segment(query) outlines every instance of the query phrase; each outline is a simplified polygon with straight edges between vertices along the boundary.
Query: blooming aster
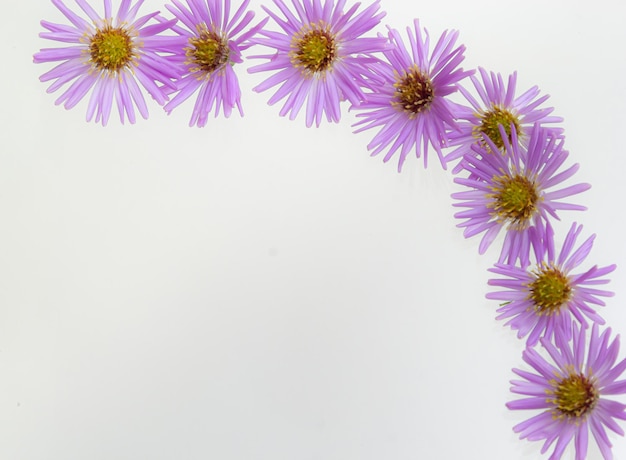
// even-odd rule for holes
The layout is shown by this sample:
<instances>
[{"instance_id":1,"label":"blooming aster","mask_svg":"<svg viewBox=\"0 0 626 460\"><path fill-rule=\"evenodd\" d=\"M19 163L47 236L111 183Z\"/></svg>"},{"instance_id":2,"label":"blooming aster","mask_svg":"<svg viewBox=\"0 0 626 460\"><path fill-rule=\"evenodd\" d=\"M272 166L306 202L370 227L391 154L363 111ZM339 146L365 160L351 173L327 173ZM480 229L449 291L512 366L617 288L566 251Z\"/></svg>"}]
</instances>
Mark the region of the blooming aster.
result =
<instances>
[{"instance_id":1,"label":"blooming aster","mask_svg":"<svg viewBox=\"0 0 626 460\"><path fill-rule=\"evenodd\" d=\"M464 236L468 238L484 232L479 247L479 253L484 253L504 226L506 233L498 264L507 261L513 264L518 257L523 263L527 262L530 249L528 229L531 225L538 226L550 216L558 220L557 210L586 210L584 206L562 202L558 200L583 192L590 188L590 184L582 183L555 190L550 190L573 176L580 166L576 163L563 171L559 171L569 154L563 147L564 139L550 130L534 124L526 146L519 144L515 127L511 126L511 142L501 126L505 154L493 154L498 148L488 136L483 136L484 142L472 145L474 155L466 155L462 163L469 176L465 178L455 177L454 182L472 189L451 194L458 201L452 205L469 209L456 213L454 217L465 220L457 226L464 228Z\"/></svg>"},{"instance_id":2,"label":"blooming aster","mask_svg":"<svg viewBox=\"0 0 626 460\"><path fill-rule=\"evenodd\" d=\"M592 248L595 235L591 236L576 248L576 241L582 229L582 225L573 224L564 240L560 253L555 252L554 232L550 224L546 223L545 228L530 228L530 239L536 264L520 266L512 264L498 264L488 270L505 278L489 279L489 285L505 288L507 290L488 293L487 298L506 302L498 309L499 315L497 319L509 319L506 324L518 331L518 339L528 336L527 345L534 346L542 335L549 339L557 333L561 333L567 338L571 337L572 317L585 327L588 325L585 316L595 323L604 324L604 320L591 308L590 304L605 306L604 302L598 297L609 297L613 295L611 291L599 290L592 287L610 282L604 276L613 271L616 266L612 265L600 268L596 265L580 273L571 273L585 260Z\"/></svg>"},{"instance_id":3,"label":"blooming aster","mask_svg":"<svg viewBox=\"0 0 626 460\"><path fill-rule=\"evenodd\" d=\"M470 77L474 87L480 98L480 102L465 88L460 85L459 90L472 107L457 105L456 109L457 121L457 128L450 136L450 145L459 147L446 156L446 161L453 161L471 152L471 145L476 142L481 142L481 135L487 135L500 150L504 148L498 126L502 125L510 138L510 127L514 125L519 139L522 143L526 143L535 122L543 125L562 122L563 118L549 115L555 110L551 107L539 108L549 97L549 95L540 96L540 92L537 86L532 87L522 94L516 97L517 77L517 71L510 75L506 86L501 74L492 72L488 73L484 68L478 68L482 83L475 74ZM554 132L561 134L563 130L557 127L553 127ZM457 167L454 172L458 172L461 167Z\"/></svg>"},{"instance_id":4,"label":"blooming aster","mask_svg":"<svg viewBox=\"0 0 626 460\"><path fill-rule=\"evenodd\" d=\"M587 329L573 325L573 338L569 340L557 333L554 344L544 338L540 339L541 344L552 360L547 360L536 349L528 348L523 352L523 360L533 368L535 372L513 369L523 380L512 380L511 391L528 397L506 403L508 409L542 409L542 412L517 425L513 429L523 439L534 441L545 440L541 452L545 453L556 442L549 460L559 460L568 444L574 439L577 460L585 460L590 430L605 460L612 459L611 443L607 435L606 428L622 436L624 432L614 419L626 420L626 405L605 397L626 393L626 380L616 380L626 368L626 358L615 365L619 351L619 335L610 341L611 329L607 328L600 336L598 324L592 326L588 348L586 344Z\"/></svg>"},{"instance_id":5,"label":"blooming aster","mask_svg":"<svg viewBox=\"0 0 626 460\"><path fill-rule=\"evenodd\" d=\"M231 0L185 0L186 6L181 2L174 0L174 5L165 6L184 26L175 25L172 29L185 41L173 40L171 60L177 61L182 67L182 77L177 82L179 92L163 108L169 113L199 90L189 125L205 126L210 112L215 108L216 117L222 108L225 117L229 117L235 105L242 116L241 95L238 80L233 68L233 64L243 62L241 52L252 46L248 40L266 23L268 18L243 33L255 15L252 11L247 11L249 0L244 0L235 13L230 18Z\"/></svg>"},{"instance_id":6,"label":"blooming aster","mask_svg":"<svg viewBox=\"0 0 626 460\"><path fill-rule=\"evenodd\" d=\"M283 32L261 30L253 42L276 50L273 54L252 57L268 59L268 62L251 67L248 72L278 71L253 89L259 93L279 85L279 87L269 100L270 106L286 98L280 113L281 117L288 114L294 120L306 101L306 124L308 128L314 123L319 127L324 113L328 121L336 122L340 121L340 102L346 99L356 106L363 98L363 88L372 74L368 67L377 60L370 55L386 48L387 40L382 37L361 37L379 23L385 13L379 12L379 0L357 14L361 3L356 3L344 12L345 0L299 0L292 0L295 14L280 0L272 0L285 18L263 6L266 12Z\"/></svg>"},{"instance_id":7,"label":"blooming aster","mask_svg":"<svg viewBox=\"0 0 626 460\"><path fill-rule=\"evenodd\" d=\"M383 52L387 61L375 67L384 83L370 85L371 93L366 94L366 100L356 108L362 112L356 116L364 118L354 125L360 127L354 132L359 132L372 128L381 127L368 146L372 156L388 150L383 160L387 162L399 150L398 172L400 171L409 152L413 150L418 158L423 153L425 167L427 163L428 144L434 148L444 168L446 163L442 151L447 144L449 130L455 127L454 105L445 98L455 92L459 81L472 73L458 67L464 58L464 46L454 46L458 36L458 31L444 32L430 53L430 38L426 30L422 31L419 21L415 19L413 30L407 28L410 50L406 48L399 33L393 29L389 29L389 39L393 46Z\"/></svg>"},{"instance_id":8,"label":"blooming aster","mask_svg":"<svg viewBox=\"0 0 626 460\"><path fill-rule=\"evenodd\" d=\"M84 19L72 11L60 0L52 0L53 4L65 15L72 25L60 25L41 20L41 25L49 31L39 35L43 38L72 44L68 47L43 49L34 55L34 63L62 62L39 78L42 82L54 80L46 92L52 93L67 84L70 85L55 102L70 110L91 90L87 111L87 122L95 116L95 121L106 125L115 99L122 124L126 115L131 123L135 123L135 105L144 119L148 117L148 110L142 93L137 82L162 106L167 99L165 87L176 88L171 80L177 77L176 67L157 53L161 37L156 35L174 25L175 20L145 25L159 13L155 12L137 18L138 11L144 0L139 0L132 5L131 0L122 0L116 15L113 16L111 0L104 0L104 16L100 17L85 0L75 0L89 20Z\"/></svg>"}]
</instances>

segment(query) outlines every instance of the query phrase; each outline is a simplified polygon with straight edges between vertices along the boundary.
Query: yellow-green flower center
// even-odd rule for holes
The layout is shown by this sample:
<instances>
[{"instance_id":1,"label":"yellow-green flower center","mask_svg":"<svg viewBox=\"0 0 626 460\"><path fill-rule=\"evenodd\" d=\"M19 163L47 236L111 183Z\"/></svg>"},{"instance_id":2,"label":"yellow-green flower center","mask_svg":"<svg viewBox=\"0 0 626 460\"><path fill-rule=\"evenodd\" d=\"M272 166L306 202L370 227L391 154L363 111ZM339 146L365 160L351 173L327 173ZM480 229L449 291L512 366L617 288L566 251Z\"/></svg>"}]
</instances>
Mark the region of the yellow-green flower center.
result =
<instances>
[{"instance_id":1,"label":"yellow-green flower center","mask_svg":"<svg viewBox=\"0 0 626 460\"><path fill-rule=\"evenodd\" d=\"M539 198L538 192L534 183L526 177L518 174L513 176L505 175L494 178L494 185L490 188L495 192L488 196L494 200L489 205L500 219L508 221L519 228L525 228L536 211Z\"/></svg>"},{"instance_id":2,"label":"yellow-green flower center","mask_svg":"<svg viewBox=\"0 0 626 460\"><path fill-rule=\"evenodd\" d=\"M102 29L97 29L95 34L90 38L89 49L91 60L98 69L116 72L123 68L133 59L134 53L134 47L132 39L128 31L123 28L114 28L107 25Z\"/></svg>"},{"instance_id":3,"label":"yellow-green flower center","mask_svg":"<svg viewBox=\"0 0 626 460\"><path fill-rule=\"evenodd\" d=\"M416 65L401 74L396 76L394 99L391 104L408 113L411 118L415 117L419 113L429 108L434 99L434 91L432 83L429 77L418 69Z\"/></svg>"},{"instance_id":4,"label":"yellow-green flower center","mask_svg":"<svg viewBox=\"0 0 626 460\"><path fill-rule=\"evenodd\" d=\"M539 269L535 274L535 279L530 285L530 299L532 300L535 310L538 315L550 315L559 312L560 308L571 298L572 290L568 278L558 269L554 267L545 267Z\"/></svg>"},{"instance_id":5,"label":"yellow-green flower center","mask_svg":"<svg viewBox=\"0 0 626 460\"><path fill-rule=\"evenodd\" d=\"M302 33L296 34L292 42L290 55L292 63L295 67L300 67L311 73L326 71L332 64L336 57L337 51L337 45L335 39L328 29L324 27L317 27Z\"/></svg>"},{"instance_id":6,"label":"yellow-green flower center","mask_svg":"<svg viewBox=\"0 0 626 460\"><path fill-rule=\"evenodd\" d=\"M511 124L517 133L520 133L520 125L519 118L509 110L493 104L491 109L480 115L481 124L474 129L474 134L478 137L481 133L487 136L500 150L504 150L504 142L501 135L499 126L502 125L510 143L512 140L511 131Z\"/></svg>"},{"instance_id":7,"label":"yellow-green flower center","mask_svg":"<svg viewBox=\"0 0 626 460\"><path fill-rule=\"evenodd\" d=\"M595 406L599 398L599 394L592 380L581 374L570 373L569 375L558 382L553 380L554 390L550 392L555 398L548 398L548 402L555 404L554 415L558 418L564 417L571 418L578 418L582 417L591 411Z\"/></svg>"},{"instance_id":8,"label":"yellow-green flower center","mask_svg":"<svg viewBox=\"0 0 626 460\"><path fill-rule=\"evenodd\" d=\"M201 72L209 74L220 68L229 62L229 50L227 41L214 31L210 30L203 24L197 26L198 35L188 39L189 45L185 50L188 59L188 63L195 65L191 70L194 72Z\"/></svg>"}]
</instances>

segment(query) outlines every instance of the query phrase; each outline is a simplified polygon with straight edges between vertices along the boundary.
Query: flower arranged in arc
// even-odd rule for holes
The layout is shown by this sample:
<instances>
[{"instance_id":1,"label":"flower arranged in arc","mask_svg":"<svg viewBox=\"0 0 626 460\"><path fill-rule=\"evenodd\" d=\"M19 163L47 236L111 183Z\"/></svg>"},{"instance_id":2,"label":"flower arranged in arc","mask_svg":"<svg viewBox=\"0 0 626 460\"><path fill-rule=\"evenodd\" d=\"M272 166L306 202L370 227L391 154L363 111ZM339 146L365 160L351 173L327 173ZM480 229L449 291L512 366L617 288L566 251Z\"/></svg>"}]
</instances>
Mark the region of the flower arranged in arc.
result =
<instances>
[{"instance_id":1,"label":"flower arranged in arc","mask_svg":"<svg viewBox=\"0 0 626 460\"><path fill-rule=\"evenodd\" d=\"M106 126L109 119L114 98L118 108L120 119L123 123L126 116L131 123L136 121L135 106L143 118L148 118L148 109L138 83L161 105L167 100L166 88L175 89L173 81L178 75L175 65L158 52L162 38L160 34L174 25L176 20L157 22L155 18L159 13L155 12L139 17L137 12L144 0L139 0L133 6L131 0L122 0L117 12L114 16L110 0L104 0L104 15L100 16L85 0L75 0L88 19L80 16L67 7L61 0L51 0L72 25L61 25L42 20L41 25L50 32L39 34L43 38L72 45L60 48L44 48L34 55L34 63L61 62L39 78L42 82L53 81L46 92L53 93L66 85L70 85L55 102L69 109L76 105L92 90L87 109L87 121L94 119Z\"/></svg>"},{"instance_id":2,"label":"flower arranged in arc","mask_svg":"<svg viewBox=\"0 0 626 460\"><path fill-rule=\"evenodd\" d=\"M354 125L359 132L372 128L380 128L368 146L373 156L387 150L383 161L387 162L399 150L398 172L400 171L409 153L413 150L417 158L423 156L426 167L429 145L436 151L443 168L447 167L442 149L448 145L450 132L456 130L456 116L454 104L446 98L457 91L459 82L473 73L459 67L464 59L465 46L456 44L458 31L445 31L439 38L431 51L428 31L423 30L416 18L412 28L406 28L410 45L407 49L398 31L389 28L389 41L393 46L383 51L385 61L381 61L374 68L383 82L371 84L364 100L359 104L353 104L362 119Z\"/></svg>"},{"instance_id":3,"label":"flower arranged in arc","mask_svg":"<svg viewBox=\"0 0 626 460\"><path fill-rule=\"evenodd\" d=\"M71 25L42 21L42 38L69 44L60 48L44 48L34 55L34 63L58 63L39 78L44 82L52 81L48 93L66 88L55 102L70 110L90 93L86 118L107 125L115 101L121 121L136 122L135 108L144 119L149 114L141 87L169 114L197 92L189 126L207 126L211 112L228 117L235 108L243 115L237 68L244 61L243 52L254 46L270 48L270 54L249 57L266 61L247 70L252 73L272 73L253 90L261 92L276 88L269 100L270 105L285 100L279 114L294 119L303 111L306 126L340 121L343 101L357 112L356 132L378 129L368 147L373 157L385 151L384 163L397 155L399 172L412 151L427 164L429 147L435 151L443 168L454 161L454 182L466 189L452 194L465 238L483 234L478 248L481 255L504 232L499 259L490 271L500 277L490 280L489 285L504 289L488 293L487 298L502 301L497 316L527 341L522 359L538 373L513 369L524 381L513 380L512 391L529 397L506 404L511 409L539 409L544 411L513 428L525 438L544 441L542 453L554 446L550 459L559 459L573 438L577 459L585 458L590 430L605 459L612 458L606 429L625 435L614 419L626 420L626 406L604 396L626 394L626 380L617 380L626 368L626 359L617 363L619 339L609 342L610 329L598 332L604 321L592 308L613 292L594 288L605 283L616 265L592 266L585 271L573 273L591 252L595 234L576 247L583 226L573 223L557 256L552 222L562 210L585 210L580 204L560 201L586 191L590 184L561 185L577 173L578 163L565 167L564 133L551 107L541 107L548 98L535 86L516 96L517 73L510 74L506 86L502 76L478 67L478 74L460 67L466 47L457 44L457 31L444 31L430 49L430 35L416 19L407 29L408 47L397 30L389 27L386 35L372 33L385 15L377 0L364 7L346 0L289 0L272 0L277 12L263 5L266 17L254 24L248 0L173 0L165 6L172 19L155 12L138 16L145 0L121 0L115 15L111 0L103 0L104 12L101 16L84 0L75 0L85 17L74 12L60 0L51 0ZM468 102L469 107L452 101L449 96L458 91ZM535 348L538 343L554 361L548 363ZM462 85L469 78L479 98ZM265 29L271 19L280 31ZM591 322L589 346L584 345Z\"/></svg>"},{"instance_id":4,"label":"flower arranged in arc","mask_svg":"<svg viewBox=\"0 0 626 460\"><path fill-rule=\"evenodd\" d=\"M461 170L469 173L468 177L455 177L454 182L471 189L451 194L456 201L453 206L469 209L455 213L455 218L464 219L458 226L464 229L464 236L468 238L483 233L478 252L484 253L503 228L506 234L498 262L514 262L517 258L526 264L530 250L529 227L541 224L551 218L558 219L557 210L586 210L584 206L573 203L564 203L559 200L581 193L590 188L589 184L581 183L554 190L550 190L573 176L579 168L578 163L560 170L570 154L563 148L564 142L563 137L537 123L533 127L526 147L520 143L514 125L510 126L511 139L501 124L500 128L504 153L488 136L483 135L483 142L470 144L473 154L464 156Z\"/></svg>"},{"instance_id":5,"label":"flower arranged in arc","mask_svg":"<svg viewBox=\"0 0 626 460\"><path fill-rule=\"evenodd\" d=\"M215 117L222 111L225 117L229 117L235 106L243 116L238 79L233 67L243 62L242 53L252 45L251 39L267 22L268 18L249 28L248 27L254 17L254 13L248 9L249 0L244 0L231 17L230 12L231 6L230 2L212 1L185 0L186 5L176 0L172 4L165 7L179 22L170 28L178 34L183 41L172 39L168 40L169 59L178 63L181 68L175 96L163 107L169 113L198 91L189 126L206 126L210 112L214 109Z\"/></svg>"},{"instance_id":6,"label":"flower arranged in arc","mask_svg":"<svg viewBox=\"0 0 626 460\"><path fill-rule=\"evenodd\" d=\"M591 331L574 323L572 327L572 336L569 340L563 335L557 333L552 341L544 337L540 339L541 345L550 358L545 357L534 348L527 348L522 355L524 361L532 368L534 372L513 368L514 373L524 380L511 380L513 393L525 396L524 398L508 402L507 407L512 410L540 410L540 413L512 428L520 437L535 441L545 441L540 452L545 453L554 445L550 460L560 459L569 443L574 440L577 460L585 460L588 447L588 435L590 431L605 459L612 459L611 444L606 432L606 428L624 437L624 431L614 419L626 420L626 405L606 397L626 393L626 380L617 380L626 368L626 358L617 363L619 348L619 335L611 340L611 328L606 328L601 334L597 323L593 324Z\"/></svg>"},{"instance_id":7,"label":"flower arranged in arc","mask_svg":"<svg viewBox=\"0 0 626 460\"><path fill-rule=\"evenodd\" d=\"M379 0L359 12L360 3L355 3L346 10L346 0L326 0L323 5L321 0L291 0L295 13L281 0L272 0L284 18L263 5L264 10L283 31L261 30L254 43L274 50L271 54L254 56L269 61L255 66L248 70L253 73L262 72L276 72L254 88L258 93L279 86L268 102L270 106L286 98L279 115L294 119L306 103L305 120L308 127L315 123L318 127L325 116L329 122L339 122L341 117L340 102L347 99L354 105L359 105L364 97L363 91L375 77L370 68L378 62L374 55L388 48L387 40L382 37L362 37L377 26L386 13L379 12Z\"/></svg>"},{"instance_id":8,"label":"flower arranged in arc","mask_svg":"<svg viewBox=\"0 0 626 460\"><path fill-rule=\"evenodd\" d=\"M613 265L602 267L595 265L579 273L573 273L585 260L592 250L595 235L592 235L576 248L576 242L582 230L582 226L574 223L566 235L559 253L555 250L554 231L548 221L529 229L531 247L534 258L533 263L515 264L496 263L489 271L501 277L489 280L488 285L505 289L487 293L487 298L504 302L498 310L497 320L508 319L506 325L517 331L519 338L527 337L527 345L534 346L542 336L551 339L558 333L568 340L572 335L572 320L576 321L583 327L588 327L587 319L596 324L605 324L604 319L593 310L592 305L605 306L601 297L613 297L613 292L594 288L610 281L605 276L614 271L617 266Z\"/></svg>"},{"instance_id":9,"label":"flower arranged in arc","mask_svg":"<svg viewBox=\"0 0 626 460\"><path fill-rule=\"evenodd\" d=\"M538 123L545 128L550 127L555 134L561 135L564 130L555 124L563 122L563 118L551 115L554 109L550 107L539 108L549 97L548 95L541 96L538 86L533 86L520 95L516 96L517 82L517 72L512 73L505 84L502 75L494 72L488 72L483 68L479 67L480 81L476 75L471 75L470 79L480 101L472 95L470 91L462 85L458 86L459 91L471 105L467 106L459 104L455 105L456 127L450 134L450 146L457 147L446 156L446 162L452 162L472 153L471 146L476 142L481 142L483 134L489 137L500 150L504 148L499 128L502 124L510 140L512 125L515 129L520 143L527 144L533 126ZM456 175L463 169L459 163L453 170Z\"/></svg>"}]
</instances>

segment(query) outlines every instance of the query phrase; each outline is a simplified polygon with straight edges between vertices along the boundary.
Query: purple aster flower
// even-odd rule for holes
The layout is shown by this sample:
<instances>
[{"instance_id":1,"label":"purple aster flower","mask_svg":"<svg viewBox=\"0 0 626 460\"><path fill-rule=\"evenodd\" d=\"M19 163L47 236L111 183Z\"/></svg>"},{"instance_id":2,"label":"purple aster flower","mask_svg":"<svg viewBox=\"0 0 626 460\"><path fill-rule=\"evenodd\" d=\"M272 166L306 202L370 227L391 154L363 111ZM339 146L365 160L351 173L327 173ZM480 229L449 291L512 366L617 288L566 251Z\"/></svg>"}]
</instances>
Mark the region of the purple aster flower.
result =
<instances>
[{"instance_id":1,"label":"purple aster flower","mask_svg":"<svg viewBox=\"0 0 626 460\"><path fill-rule=\"evenodd\" d=\"M66 17L72 25L55 24L41 20L41 25L50 32L40 33L41 38L72 44L68 47L43 49L34 55L34 63L62 62L39 78L42 82L54 80L46 92L52 93L67 84L70 85L55 102L70 110L91 90L87 111L87 122L95 116L95 121L107 125L114 99L117 105L122 124L126 115L131 123L135 122L135 105L144 119L148 117L148 109L138 83L162 106L167 99L165 87L176 88L171 81L177 77L176 67L157 53L161 38L156 35L171 27L175 20L145 25L159 14L156 12L137 18L138 11L144 0L138 0L133 6L131 0L121 0L117 15L113 15L111 0L104 0L104 17L99 16L85 0L75 0L88 18L84 19L64 5L61 0L51 1Z\"/></svg>"},{"instance_id":2,"label":"purple aster flower","mask_svg":"<svg viewBox=\"0 0 626 460\"><path fill-rule=\"evenodd\" d=\"M455 127L454 105L445 98L455 92L459 81L472 73L457 67L463 62L465 46L455 46L458 35L458 31L444 32L430 51L430 38L426 30L422 31L418 20L414 20L414 30L406 28L411 50L407 49L399 33L393 29L389 28L389 39L393 46L383 52L387 61L375 67L384 82L369 86L372 92L367 94L365 101L356 108L364 112L356 115L364 118L353 126L361 126L354 132L359 132L372 128L381 128L368 145L372 157L387 149L383 162L387 162L399 150L398 172L400 171L409 152L413 150L418 158L423 154L425 167L427 163L428 144L434 148L444 169L446 164L441 148L447 145L449 130Z\"/></svg>"},{"instance_id":3,"label":"purple aster flower","mask_svg":"<svg viewBox=\"0 0 626 460\"><path fill-rule=\"evenodd\" d=\"M186 6L181 2L174 0L174 6L165 6L185 27L176 25L172 28L183 40L173 40L171 49L173 56L169 58L179 63L182 67L182 77L177 82L179 92L163 108L169 113L199 90L189 125L205 126L210 112L215 108L215 116L219 116L220 108L226 117L230 116L235 105L242 116L241 95L238 80L233 68L233 64L243 62L241 52L252 46L248 40L267 22L267 18L259 24L243 32L255 16L252 11L246 11L250 0L244 0L235 13L230 18L231 0L185 0Z\"/></svg>"},{"instance_id":4,"label":"purple aster flower","mask_svg":"<svg viewBox=\"0 0 626 460\"><path fill-rule=\"evenodd\" d=\"M379 23L385 13L379 12L379 0L357 14L361 3L356 3L344 12L345 0L292 0L295 14L280 0L273 0L285 19L265 7L262 7L283 31L279 32L263 30L258 33L264 37L254 39L255 43L274 49L272 54L253 57L268 59L268 62L251 67L248 72L277 71L253 89L258 92L279 86L269 100L270 106L286 98L280 113L281 117L288 114L294 120L306 101L306 124L309 128L314 123L319 127L324 113L328 121L336 122L340 121L340 102L346 99L356 106L363 99L363 90L372 74L368 67L377 60L370 55L386 48L387 40L382 37L361 37Z\"/></svg>"},{"instance_id":5,"label":"purple aster flower","mask_svg":"<svg viewBox=\"0 0 626 460\"><path fill-rule=\"evenodd\" d=\"M605 397L626 393L626 380L617 380L626 368L626 359L615 365L619 351L619 335L610 341L611 329L607 328L600 336L598 324L592 326L588 348L586 344L587 329L573 324L573 340L567 340L561 334L556 335L554 344L544 338L540 339L541 344L551 359L545 359L536 349L528 348L523 352L523 360L533 368L535 372L513 369L523 380L512 380L511 392L528 397L506 403L507 407L513 410L539 409L543 411L512 428L523 439L545 442L540 452L544 453L554 445L550 460L559 460L569 443L574 440L576 460L585 460L590 430L605 460L612 459L611 445L606 428L622 436L624 432L615 419L626 420L626 405Z\"/></svg>"},{"instance_id":6,"label":"purple aster flower","mask_svg":"<svg viewBox=\"0 0 626 460\"><path fill-rule=\"evenodd\" d=\"M527 146L520 145L515 128L511 127L511 142L501 126L505 155L493 154L498 148L489 137L483 136L484 142L472 145L474 155L465 155L462 166L470 173L468 178L455 177L454 182L472 189L452 194L453 198L459 201L452 206L469 209L454 214L456 218L466 220L457 226L464 228L464 236L468 238L484 232L479 247L479 253L484 253L504 226L506 234L498 263L514 263L517 258L526 264L530 250L529 227L548 220L548 216L558 219L557 210L586 210L584 206L562 202L558 200L583 192L590 188L589 184L581 183L554 190L554 188L574 175L580 166L575 164L564 170L559 171L569 154L563 147L563 138L536 123L529 136Z\"/></svg>"},{"instance_id":7,"label":"purple aster flower","mask_svg":"<svg viewBox=\"0 0 626 460\"><path fill-rule=\"evenodd\" d=\"M505 278L489 279L489 285L505 288L507 290L488 293L487 298L506 302L498 309L499 314L497 319L509 319L506 324L518 331L518 339L528 336L527 345L534 346L542 335L549 339L559 332L569 339L572 333L572 317L584 326L588 326L585 317L599 324L604 324L604 320L589 305L606 305L599 297L612 297L613 292L595 289L594 286L609 283L605 276L617 267L613 265L599 268L597 265L578 273L572 273L585 260L592 248L595 235L591 236L576 248L576 241L582 229L582 225L572 225L563 243L560 253L555 252L554 232L550 224L546 223L545 228L530 228L530 239L536 263L519 267L511 264L496 264L490 271Z\"/></svg>"},{"instance_id":8,"label":"purple aster flower","mask_svg":"<svg viewBox=\"0 0 626 460\"><path fill-rule=\"evenodd\" d=\"M468 101L472 107L457 105L456 109L457 123L457 128L450 136L450 145L459 147L446 156L446 161L453 161L467 154L471 154L471 145L481 141L483 135L488 136L501 151L504 147L498 126L502 125L510 138L511 134L510 127L514 126L519 139L523 144L527 142L534 124L539 123L543 125L562 122L562 117L550 116L554 108L538 108L549 98L549 94L541 96L537 85L516 97L517 73L510 74L506 86L501 75L493 72L488 73L484 68L478 68L483 83L475 75L471 76L471 80L480 98L480 102L472 96L468 90L460 85L459 90ZM553 127L554 133L562 134L562 128ZM462 167L457 166L453 172L458 173Z\"/></svg>"}]
</instances>

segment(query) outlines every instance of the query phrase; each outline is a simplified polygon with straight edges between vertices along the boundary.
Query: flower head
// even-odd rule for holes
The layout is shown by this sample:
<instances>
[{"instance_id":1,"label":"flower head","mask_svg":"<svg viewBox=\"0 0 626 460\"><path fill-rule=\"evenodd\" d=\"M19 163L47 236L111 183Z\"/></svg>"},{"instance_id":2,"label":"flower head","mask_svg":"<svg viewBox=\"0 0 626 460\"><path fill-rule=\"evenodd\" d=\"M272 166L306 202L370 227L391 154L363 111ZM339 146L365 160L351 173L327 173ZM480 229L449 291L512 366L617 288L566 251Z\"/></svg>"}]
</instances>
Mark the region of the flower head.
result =
<instances>
[{"instance_id":1,"label":"flower head","mask_svg":"<svg viewBox=\"0 0 626 460\"><path fill-rule=\"evenodd\" d=\"M144 119L148 117L148 110L142 93L137 82L161 105L167 101L166 87L175 88L171 80L177 77L176 67L158 54L160 41L158 34L172 26L175 21L164 21L146 25L157 16L156 12L137 18L138 11L144 0L138 0L133 6L131 0L122 0L116 15L113 15L111 0L104 0L104 17L99 16L85 0L75 0L86 16L86 20L70 10L61 0L52 0L53 4L66 16L72 25L55 24L41 20L41 25L50 32L39 34L43 38L72 44L68 47L43 49L34 55L34 63L62 62L39 78L42 82L54 80L47 91L51 93L68 84L70 85L55 102L70 110L91 90L87 111L87 120L91 121L95 114L95 121L107 125L115 98L122 124L126 115L131 123L135 122L135 105Z\"/></svg>"},{"instance_id":2,"label":"flower head","mask_svg":"<svg viewBox=\"0 0 626 460\"><path fill-rule=\"evenodd\" d=\"M584 262L592 248L595 235L591 236L576 248L576 241L582 229L581 225L572 225L563 243L560 253L555 251L554 232L550 224L546 222L545 227L530 228L530 239L535 259L535 265L496 264L490 271L505 278L489 279L489 285L505 288L507 290L488 293L487 298L506 302L498 309L499 315L496 319L509 319L506 324L517 330L519 339L528 336L527 342L528 346L534 346L542 335L549 339L557 333L561 333L567 338L571 337L572 318L587 327L586 317L599 324L604 324L604 320L594 311L591 305L606 305L599 297L611 297L613 292L595 289L594 286L609 283L605 276L615 269L615 265L603 267L594 266L580 273L574 273L575 269Z\"/></svg>"},{"instance_id":3,"label":"flower head","mask_svg":"<svg viewBox=\"0 0 626 460\"><path fill-rule=\"evenodd\" d=\"M536 124L531 132L526 146L519 144L515 128L511 126L511 142L501 126L505 154L492 154L498 148L488 136L483 136L484 143L472 145L474 155L466 155L462 163L469 176L465 178L455 177L454 182L472 189L452 194L457 201L454 206L468 209L455 214L455 218L466 219L457 226L464 228L464 236L468 238L484 232L478 249L482 255L504 227L506 235L498 263L513 262L519 257L522 262L526 261L530 250L529 227L547 221L549 216L558 219L557 210L585 210L584 206L562 202L558 200L586 191L591 185L582 183L555 190L550 190L573 176L579 168L577 163L562 171L558 171L569 155L563 148L563 138Z\"/></svg>"},{"instance_id":4,"label":"flower head","mask_svg":"<svg viewBox=\"0 0 626 460\"><path fill-rule=\"evenodd\" d=\"M274 54L255 56L269 61L250 68L250 72L278 71L256 87L254 91L261 92L276 86L280 86L269 100L270 106L286 98L280 113L281 117L289 114L290 119L294 119L306 102L306 124L309 128L314 123L319 126L324 114L328 121L336 122L340 121L340 102L346 99L356 105L362 101L363 89L367 84L367 79L372 76L369 66L376 60L370 56L385 49L387 42L385 38L367 38L361 36L376 26L385 13L378 13L379 4L378 0L357 14L361 3L356 3L344 12L345 0L307 0L292 0L295 14L280 0L273 0L285 19L267 8L262 7L283 32L261 30L254 42L275 50Z\"/></svg>"},{"instance_id":5,"label":"flower head","mask_svg":"<svg viewBox=\"0 0 626 460\"><path fill-rule=\"evenodd\" d=\"M230 16L231 0L185 0L186 6L181 2L175 1L173 5L166 5L167 9L179 20L182 26L176 25L171 28L179 35L171 43L172 60L180 64L182 76L177 82L178 92L164 108L169 113L199 90L189 125L205 126L211 111L215 108L215 117L219 114L221 109L227 118L236 106L242 116L241 95L238 80L233 68L233 64L244 62L240 53L251 46L250 38L264 25L267 19L244 32L254 17L253 11L247 11L249 0L244 0L234 14Z\"/></svg>"},{"instance_id":6,"label":"flower head","mask_svg":"<svg viewBox=\"0 0 626 460\"><path fill-rule=\"evenodd\" d=\"M545 338L541 338L541 344L551 359L547 360L536 349L528 348L523 352L523 360L533 368L535 372L513 369L523 380L512 380L511 392L527 397L506 403L507 407L512 410L529 409L543 411L512 428L523 439L534 441L545 440L541 452L545 453L555 443L550 460L560 459L568 444L574 439L577 460L585 460L590 430L605 460L612 459L611 444L605 428L623 436L624 432L614 419L626 420L626 405L605 397L626 393L626 380L617 380L626 368L626 359L616 364L619 348L619 335L610 342L610 327L599 335L599 326L595 323L591 330L589 345L586 345L587 330L574 323L572 340L568 340L562 335L556 334L554 344Z\"/></svg>"},{"instance_id":7,"label":"flower head","mask_svg":"<svg viewBox=\"0 0 626 460\"><path fill-rule=\"evenodd\" d=\"M522 94L516 97L517 73L510 74L506 86L501 75L493 72L488 73L484 68L478 68L482 83L475 74L470 77L474 87L480 98L479 102L465 87L459 86L459 90L469 103L470 107L457 105L455 112L457 119L457 129L450 134L450 146L459 146L446 157L446 161L452 161L472 153L471 144L482 142L482 136L487 136L501 152L505 147L499 130L502 125L510 141L512 127L516 129L518 140L524 143L528 141L533 125L538 122L545 127L550 124L562 122L563 118L549 115L555 110L551 107L539 108L549 97L549 95L540 96L540 92L537 86L532 87ZM554 134L562 134L562 128L553 127ZM461 169L458 165L453 172L457 172Z\"/></svg>"},{"instance_id":8,"label":"flower head","mask_svg":"<svg viewBox=\"0 0 626 460\"><path fill-rule=\"evenodd\" d=\"M398 172L402 167L408 154L413 150L418 158L423 154L425 166L427 162L428 145L432 145L445 169L445 162L442 150L447 144L449 131L455 127L454 105L445 98L455 92L459 81L472 73L459 68L464 56L465 47L455 45L458 35L456 31L442 33L431 53L429 33L420 27L419 21L415 19L413 30L406 28L411 49L407 49L399 33L393 29L389 29L389 39L393 46L383 52L386 60L375 67L383 82L370 85L371 93L367 93L365 101L356 108L363 113L356 114L363 119L356 123L358 133L371 128L381 128L368 145L372 156L388 150L383 160L388 162L399 149Z\"/></svg>"}]
</instances>

